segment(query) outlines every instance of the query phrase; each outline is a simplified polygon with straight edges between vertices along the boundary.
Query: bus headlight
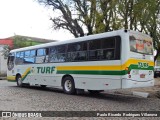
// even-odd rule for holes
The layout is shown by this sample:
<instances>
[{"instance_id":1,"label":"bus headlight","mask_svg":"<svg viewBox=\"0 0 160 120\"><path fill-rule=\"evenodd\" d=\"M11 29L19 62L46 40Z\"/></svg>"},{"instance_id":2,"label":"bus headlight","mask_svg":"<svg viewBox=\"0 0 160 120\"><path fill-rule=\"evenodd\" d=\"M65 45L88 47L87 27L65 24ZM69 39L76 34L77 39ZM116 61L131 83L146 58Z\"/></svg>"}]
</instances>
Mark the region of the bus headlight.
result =
<instances>
[{"instance_id":1,"label":"bus headlight","mask_svg":"<svg viewBox=\"0 0 160 120\"><path fill-rule=\"evenodd\" d=\"M132 73L134 75L138 75L139 74L139 70L133 70Z\"/></svg>"}]
</instances>

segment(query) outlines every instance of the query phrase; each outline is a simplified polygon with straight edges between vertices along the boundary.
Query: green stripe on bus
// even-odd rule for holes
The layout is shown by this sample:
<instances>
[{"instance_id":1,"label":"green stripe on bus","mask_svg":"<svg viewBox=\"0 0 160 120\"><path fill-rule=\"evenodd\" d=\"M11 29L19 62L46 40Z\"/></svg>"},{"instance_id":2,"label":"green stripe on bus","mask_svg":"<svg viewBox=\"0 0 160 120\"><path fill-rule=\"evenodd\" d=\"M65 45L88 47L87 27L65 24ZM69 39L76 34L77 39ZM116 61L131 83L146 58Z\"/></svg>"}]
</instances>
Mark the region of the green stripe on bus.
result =
<instances>
[{"instance_id":1,"label":"green stripe on bus","mask_svg":"<svg viewBox=\"0 0 160 120\"><path fill-rule=\"evenodd\" d=\"M117 71L108 71L110 70L106 71L102 71L98 70L97 71L93 70L59 70L58 69L57 74L82 74L86 75L84 74L89 75L125 75L129 72L127 70ZM141 70L154 70L154 67L152 66L147 67L149 68L139 68L138 65L130 65L129 70L130 72L132 69Z\"/></svg>"},{"instance_id":2,"label":"green stripe on bus","mask_svg":"<svg viewBox=\"0 0 160 120\"><path fill-rule=\"evenodd\" d=\"M139 68L138 65L130 65L129 68L129 70L135 69L142 70L154 70L154 67L152 66L150 66L146 68Z\"/></svg>"},{"instance_id":3,"label":"green stripe on bus","mask_svg":"<svg viewBox=\"0 0 160 120\"><path fill-rule=\"evenodd\" d=\"M88 70L90 71L86 70L88 71L82 70L84 71L80 70L73 70L75 71L71 70L67 70L63 71L64 70L60 71L57 71L57 74L81 74L94 75L123 75L127 73L126 71L94 71Z\"/></svg>"},{"instance_id":4,"label":"green stripe on bus","mask_svg":"<svg viewBox=\"0 0 160 120\"><path fill-rule=\"evenodd\" d=\"M22 78L22 82L28 75L29 74L32 72L28 71L26 75Z\"/></svg>"}]
</instances>

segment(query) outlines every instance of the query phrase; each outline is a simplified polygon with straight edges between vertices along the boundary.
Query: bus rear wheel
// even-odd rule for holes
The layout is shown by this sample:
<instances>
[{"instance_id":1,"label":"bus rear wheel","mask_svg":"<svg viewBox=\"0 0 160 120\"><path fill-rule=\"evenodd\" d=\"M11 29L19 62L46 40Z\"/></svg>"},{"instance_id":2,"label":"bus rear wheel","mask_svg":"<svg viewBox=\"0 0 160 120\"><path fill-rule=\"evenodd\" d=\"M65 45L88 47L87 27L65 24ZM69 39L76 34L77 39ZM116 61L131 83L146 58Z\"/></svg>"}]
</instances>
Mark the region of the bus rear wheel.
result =
<instances>
[{"instance_id":1,"label":"bus rear wheel","mask_svg":"<svg viewBox=\"0 0 160 120\"><path fill-rule=\"evenodd\" d=\"M19 74L16 78L17 84L17 86L22 87L23 86L22 79L22 78Z\"/></svg>"},{"instance_id":2,"label":"bus rear wheel","mask_svg":"<svg viewBox=\"0 0 160 120\"><path fill-rule=\"evenodd\" d=\"M63 91L67 94L75 94L76 93L75 84L73 78L69 76L68 76L64 78L63 81L62 88L63 86Z\"/></svg>"}]
</instances>

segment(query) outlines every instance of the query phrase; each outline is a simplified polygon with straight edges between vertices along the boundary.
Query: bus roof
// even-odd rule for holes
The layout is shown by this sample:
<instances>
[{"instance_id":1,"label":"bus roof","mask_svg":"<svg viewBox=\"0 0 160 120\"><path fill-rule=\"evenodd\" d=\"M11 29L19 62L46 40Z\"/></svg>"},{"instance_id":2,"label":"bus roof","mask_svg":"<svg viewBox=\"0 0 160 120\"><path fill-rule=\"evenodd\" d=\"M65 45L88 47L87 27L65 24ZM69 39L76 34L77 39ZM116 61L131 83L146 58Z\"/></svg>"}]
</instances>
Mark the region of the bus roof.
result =
<instances>
[{"instance_id":1,"label":"bus roof","mask_svg":"<svg viewBox=\"0 0 160 120\"><path fill-rule=\"evenodd\" d=\"M63 41L54 42L46 43L38 45L26 47L12 50L9 52L15 52L28 50L42 48L53 46L66 44L71 43L83 41L87 40L91 40L101 38L107 37L114 36L122 34L123 31L123 33L128 32L126 33L133 31L131 32L140 33L135 31L130 30L126 30L122 29L123 30L119 30L107 32L98 34L91 35L82 37L75 38Z\"/></svg>"}]
</instances>

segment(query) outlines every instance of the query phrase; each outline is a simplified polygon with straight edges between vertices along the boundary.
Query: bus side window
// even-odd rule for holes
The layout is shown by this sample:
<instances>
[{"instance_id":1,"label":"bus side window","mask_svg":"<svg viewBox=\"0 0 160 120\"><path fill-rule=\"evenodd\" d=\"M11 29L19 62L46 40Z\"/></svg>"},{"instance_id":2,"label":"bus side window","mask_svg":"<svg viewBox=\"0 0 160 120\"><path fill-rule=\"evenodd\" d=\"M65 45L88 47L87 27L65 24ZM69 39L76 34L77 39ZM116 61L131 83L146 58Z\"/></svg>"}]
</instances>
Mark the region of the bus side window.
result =
<instances>
[{"instance_id":1,"label":"bus side window","mask_svg":"<svg viewBox=\"0 0 160 120\"><path fill-rule=\"evenodd\" d=\"M15 63L16 65L23 64L23 62L24 52L17 52L16 54L16 58Z\"/></svg>"},{"instance_id":2,"label":"bus side window","mask_svg":"<svg viewBox=\"0 0 160 120\"><path fill-rule=\"evenodd\" d=\"M65 54L66 50L66 45L61 45L57 46L56 47L54 46L50 48L50 54L49 57L50 55L49 60L51 62L65 62L66 60L66 52Z\"/></svg>"},{"instance_id":3,"label":"bus side window","mask_svg":"<svg viewBox=\"0 0 160 120\"><path fill-rule=\"evenodd\" d=\"M36 62L35 61L35 52L36 54L35 50L28 50L30 51L25 51L24 63L29 64Z\"/></svg>"},{"instance_id":4,"label":"bus side window","mask_svg":"<svg viewBox=\"0 0 160 120\"><path fill-rule=\"evenodd\" d=\"M101 50L101 40L99 39L97 40L95 40L89 41L89 51L88 56L89 54L88 58L89 56L89 60L100 60L101 58L102 51Z\"/></svg>"},{"instance_id":5,"label":"bus side window","mask_svg":"<svg viewBox=\"0 0 160 120\"><path fill-rule=\"evenodd\" d=\"M49 48L45 48L45 55L44 62L47 63L49 62Z\"/></svg>"},{"instance_id":6,"label":"bus side window","mask_svg":"<svg viewBox=\"0 0 160 120\"><path fill-rule=\"evenodd\" d=\"M15 63L16 65L19 64L20 58L20 52L17 52L16 54L16 58Z\"/></svg>"},{"instance_id":7,"label":"bus side window","mask_svg":"<svg viewBox=\"0 0 160 120\"><path fill-rule=\"evenodd\" d=\"M115 56L116 58L115 53L115 51L116 47L115 49L116 45L116 37L109 37L101 40L102 44L103 55L102 59L105 60L115 60Z\"/></svg>"},{"instance_id":8,"label":"bus side window","mask_svg":"<svg viewBox=\"0 0 160 120\"><path fill-rule=\"evenodd\" d=\"M36 63L41 63L48 62L48 58L49 48L41 48L37 50Z\"/></svg>"},{"instance_id":9,"label":"bus side window","mask_svg":"<svg viewBox=\"0 0 160 120\"><path fill-rule=\"evenodd\" d=\"M87 42L76 42L78 43L73 43L68 45L67 61L71 62L72 61L86 61L87 59Z\"/></svg>"}]
</instances>

